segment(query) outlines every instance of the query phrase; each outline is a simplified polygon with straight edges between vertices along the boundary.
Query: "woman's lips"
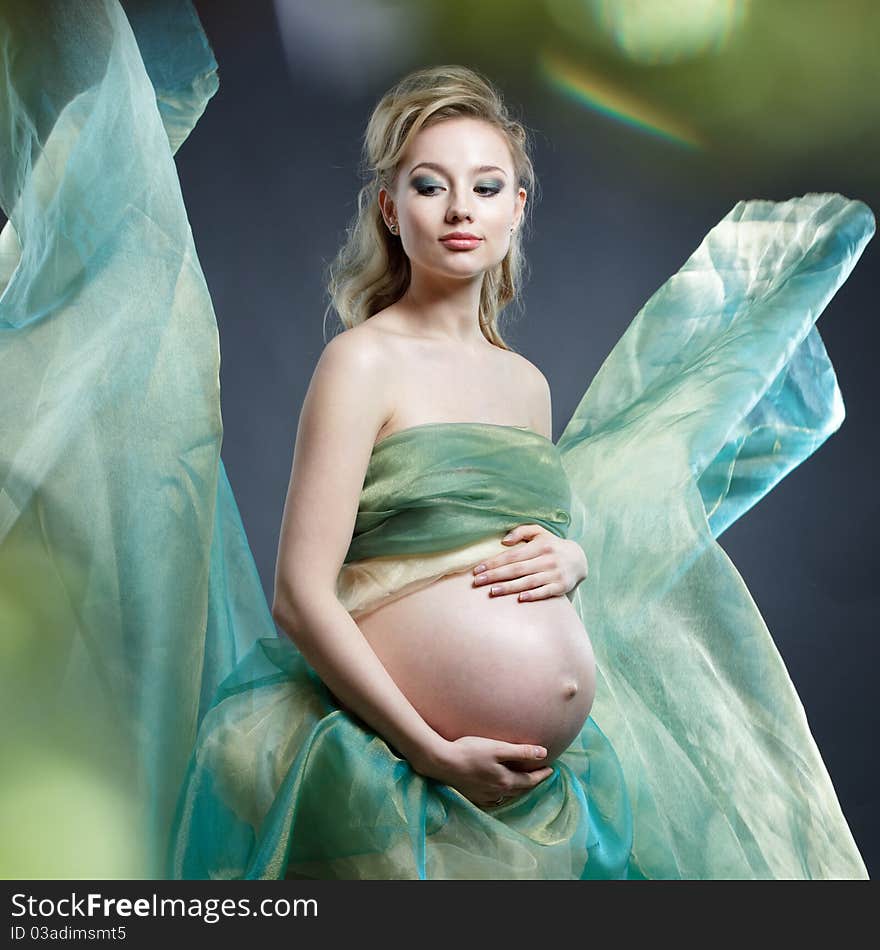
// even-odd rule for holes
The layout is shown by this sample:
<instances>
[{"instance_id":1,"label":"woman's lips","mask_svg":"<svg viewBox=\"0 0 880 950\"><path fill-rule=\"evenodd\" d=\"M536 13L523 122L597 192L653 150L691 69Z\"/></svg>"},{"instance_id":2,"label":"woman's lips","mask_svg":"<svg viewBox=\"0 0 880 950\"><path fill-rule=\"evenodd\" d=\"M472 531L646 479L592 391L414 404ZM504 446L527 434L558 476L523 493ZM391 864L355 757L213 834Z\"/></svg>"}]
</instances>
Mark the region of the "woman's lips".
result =
<instances>
[{"instance_id":1,"label":"woman's lips","mask_svg":"<svg viewBox=\"0 0 880 950\"><path fill-rule=\"evenodd\" d=\"M481 243L481 239L475 238L471 239L459 238L450 238L446 239L441 239L441 243L450 248L456 250L470 250L476 247Z\"/></svg>"}]
</instances>

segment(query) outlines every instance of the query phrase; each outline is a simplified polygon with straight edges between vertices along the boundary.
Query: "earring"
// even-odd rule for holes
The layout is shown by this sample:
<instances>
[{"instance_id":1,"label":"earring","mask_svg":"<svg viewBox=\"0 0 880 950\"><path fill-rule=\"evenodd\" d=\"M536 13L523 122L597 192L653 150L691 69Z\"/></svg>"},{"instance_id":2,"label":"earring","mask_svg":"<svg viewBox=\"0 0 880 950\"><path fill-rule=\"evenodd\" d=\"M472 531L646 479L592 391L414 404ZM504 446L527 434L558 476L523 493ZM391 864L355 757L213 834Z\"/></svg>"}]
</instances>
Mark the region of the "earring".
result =
<instances>
[{"instance_id":1,"label":"earring","mask_svg":"<svg viewBox=\"0 0 880 950\"><path fill-rule=\"evenodd\" d=\"M396 235L398 232L398 226L395 222L390 225L390 229L391 233Z\"/></svg>"}]
</instances>

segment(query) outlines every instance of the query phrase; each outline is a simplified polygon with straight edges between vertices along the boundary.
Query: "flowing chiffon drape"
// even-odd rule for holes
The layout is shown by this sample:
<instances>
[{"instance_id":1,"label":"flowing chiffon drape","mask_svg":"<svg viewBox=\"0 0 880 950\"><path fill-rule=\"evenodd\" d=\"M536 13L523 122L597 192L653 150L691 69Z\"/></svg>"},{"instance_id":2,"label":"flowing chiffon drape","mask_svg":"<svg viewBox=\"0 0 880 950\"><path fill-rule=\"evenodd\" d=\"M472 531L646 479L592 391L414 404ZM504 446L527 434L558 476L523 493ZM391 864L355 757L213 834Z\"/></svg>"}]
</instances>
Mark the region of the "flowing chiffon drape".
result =
<instances>
[{"instance_id":1,"label":"flowing chiffon drape","mask_svg":"<svg viewBox=\"0 0 880 950\"><path fill-rule=\"evenodd\" d=\"M34 765L33 784L16 790L33 824L21 848L43 839L42 827L58 825L58 837L23 865L54 874L92 868L94 875L163 877L167 837L181 780L203 710L217 686L254 639L276 633L219 453L222 435L217 326L183 203L173 157L217 88L216 63L191 4L168 1L121 5L113 0L9 1L0 8L0 202L9 219L0 236L0 370L4 399L0 422L0 548L9 655L4 668L5 758L12 767L35 749L45 749ZM66 793L99 788L116 818L71 814ZM58 795L31 815L33 795L44 796L47 774Z\"/></svg>"},{"instance_id":2,"label":"flowing chiffon drape","mask_svg":"<svg viewBox=\"0 0 880 950\"><path fill-rule=\"evenodd\" d=\"M875 232L868 206L834 193L738 202L642 308L588 386L554 451L572 491L568 535L584 546L591 571L572 599L593 643L599 672L595 704L582 733L547 784L496 811L480 811L453 790L418 775L366 726L340 709L293 644L275 629L222 460L218 329L177 180L174 157L218 87L215 60L191 4L174 0L119 5L117 0L43 1L10 0L0 8L0 203L10 219L0 234L0 358L5 403L0 418L0 579L7 654L3 677L3 772L34 776L33 785L5 782L21 853L14 875L181 877L375 877L866 878L867 873L782 658L744 582L716 539L821 444L844 421L842 394L815 323ZM488 525L442 552L418 532L370 577L369 597L383 596L475 562L499 534ZM98 808L61 809L73 788ZM365 557L346 592L364 596Z\"/></svg>"}]
</instances>

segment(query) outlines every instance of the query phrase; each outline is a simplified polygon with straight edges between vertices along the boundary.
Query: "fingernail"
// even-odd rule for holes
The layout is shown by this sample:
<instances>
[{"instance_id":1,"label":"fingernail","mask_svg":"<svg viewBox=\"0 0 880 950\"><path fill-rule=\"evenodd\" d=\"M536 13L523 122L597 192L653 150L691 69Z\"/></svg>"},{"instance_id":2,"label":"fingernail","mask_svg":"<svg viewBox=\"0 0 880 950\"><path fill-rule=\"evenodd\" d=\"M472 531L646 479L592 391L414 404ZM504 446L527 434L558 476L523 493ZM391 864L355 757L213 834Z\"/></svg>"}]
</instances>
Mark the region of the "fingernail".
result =
<instances>
[{"instance_id":1,"label":"fingernail","mask_svg":"<svg viewBox=\"0 0 880 950\"><path fill-rule=\"evenodd\" d=\"M486 564L480 564L474 569L473 573L475 574L479 574L485 571L486 571Z\"/></svg>"},{"instance_id":2,"label":"fingernail","mask_svg":"<svg viewBox=\"0 0 880 950\"><path fill-rule=\"evenodd\" d=\"M542 758L546 757L546 749L539 747L535 749L535 758Z\"/></svg>"},{"instance_id":3,"label":"fingernail","mask_svg":"<svg viewBox=\"0 0 880 950\"><path fill-rule=\"evenodd\" d=\"M490 590L490 594L492 595L496 595L501 593L501 588L497 586L493 586Z\"/></svg>"},{"instance_id":4,"label":"fingernail","mask_svg":"<svg viewBox=\"0 0 880 950\"><path fill-rule=\"evenodd\" d=\"M512 534L506 534L502 539L502 541L507 541L512 540L513 536Z\"/></svg>"}]
</instances>

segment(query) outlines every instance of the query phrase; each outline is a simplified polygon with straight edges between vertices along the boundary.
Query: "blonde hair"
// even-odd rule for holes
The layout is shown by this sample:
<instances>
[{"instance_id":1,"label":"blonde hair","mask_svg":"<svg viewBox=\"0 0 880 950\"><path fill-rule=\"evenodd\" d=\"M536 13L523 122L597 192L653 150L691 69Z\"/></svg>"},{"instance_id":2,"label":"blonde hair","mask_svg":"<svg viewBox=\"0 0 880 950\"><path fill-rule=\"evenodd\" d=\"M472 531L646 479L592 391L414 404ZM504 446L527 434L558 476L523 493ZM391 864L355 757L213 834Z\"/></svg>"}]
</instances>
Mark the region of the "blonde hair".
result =
<instances>
[{"instance_id":1,"label":"blonde hair","mask_svg":"<svg viewBox=\"0 0 880 950\"><path fill-rule=\"evenodd\" d=\"M537 183L528 150L528 131L511 116L497 89L484 77L466 66L442 65L417 70L400 79L378 102L367 124L362 151L361 175L370 179L359 191L356 214L347 230L347 239L328 268L327 287L331 300L324 314L325 330L327 313L334 307L346 329L355 326L402 298L410 282L410 264L398 237L389 233L378 203L379 188L389 189L397 176L400 161L410 142L421 129L450 118L465 116L487 121L505 136L513 159L516 187L525 187L528 197L521 225L511 235L510 248L503 261L484 274L479 305L479 323L486 340L509 351L497 324L502 310L513 301L521 304L521 285L528 272L522 248L523 229Z\"/></svg>"}]
</instances>

